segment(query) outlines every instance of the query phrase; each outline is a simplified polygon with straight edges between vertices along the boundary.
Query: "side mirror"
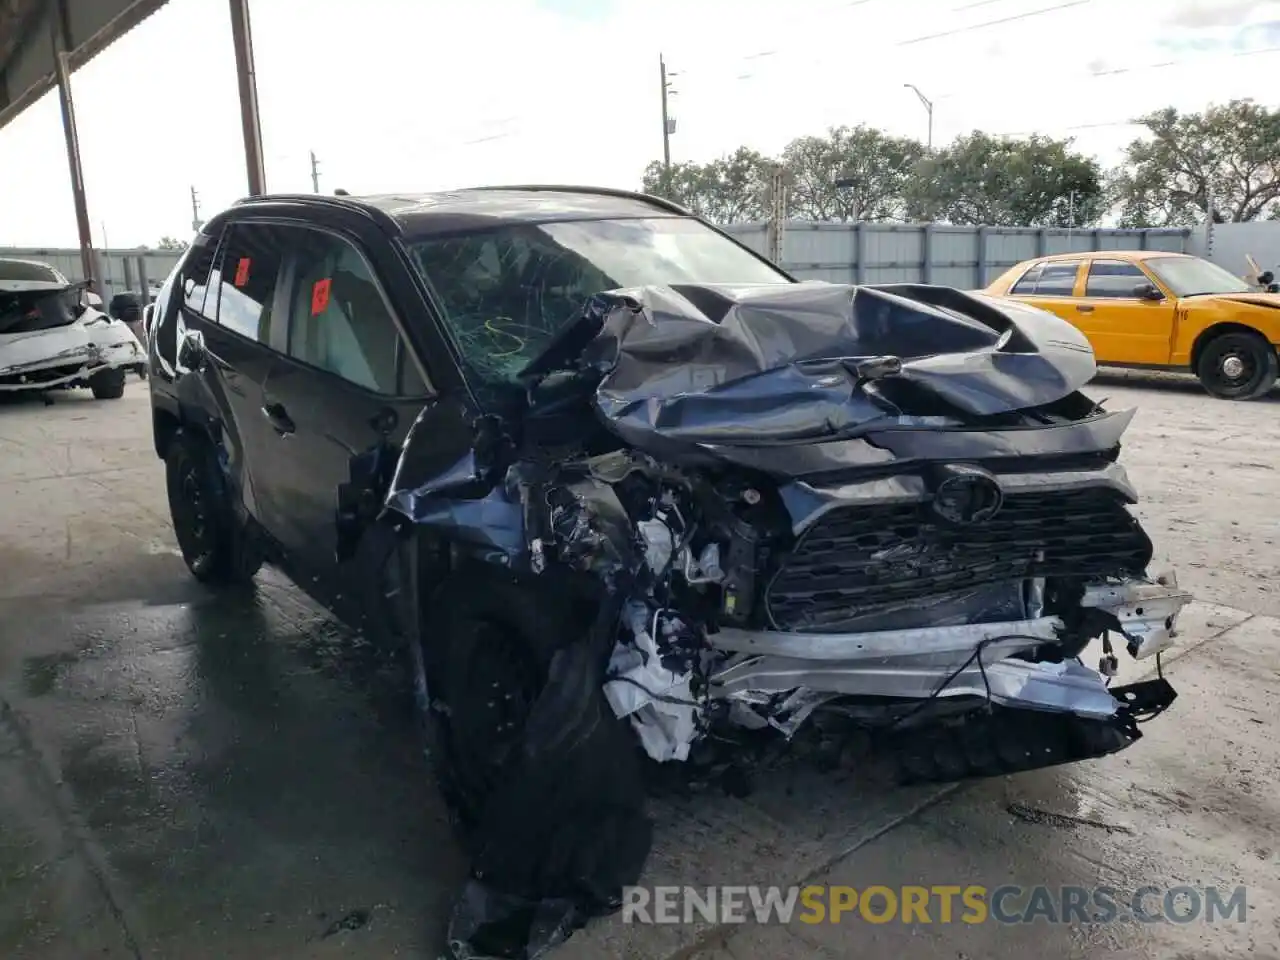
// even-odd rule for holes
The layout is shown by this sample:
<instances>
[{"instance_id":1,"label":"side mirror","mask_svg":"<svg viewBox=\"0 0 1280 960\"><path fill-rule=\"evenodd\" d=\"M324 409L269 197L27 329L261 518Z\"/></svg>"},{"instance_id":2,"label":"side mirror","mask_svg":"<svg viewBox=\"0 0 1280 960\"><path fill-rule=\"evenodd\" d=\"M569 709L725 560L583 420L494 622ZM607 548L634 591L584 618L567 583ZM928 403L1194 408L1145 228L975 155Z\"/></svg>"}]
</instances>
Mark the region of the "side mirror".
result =
<instances>
[{"instance_id":1,"label":"side mirror","mask_svg":"<svg viewBox=\"0 0 1280 960\"><path fill-rule=\"evenodd\" d=\"M184 334L178 349L177 362L179 370L198 372L204 369L207 358L207 354L203 334L197 330L187 330Z\"/></svg>"},{"instance_id":2,"label":"side mirror","mask_svg":"<svg viewBox=\"0 0 1280 960\"><path fill-rule=\"evenodd\" d=\"M1257 283L1261 286L1269 288L1275 284L1274 272L1270 271L1264 271L1257 276Z\"/></svg>"},{"instance_id":3,"label":"side mirror","mask_svg":"<svg viewBox=\"0 0 1280 960\"><path fill-rule=\"evenodd\" d=\"M1162 294L1152 283L1140 283L1134 289L1134 295L1140 299L1150 301L1159 301L1164 299Z\"/></svg>"}]
</instances>

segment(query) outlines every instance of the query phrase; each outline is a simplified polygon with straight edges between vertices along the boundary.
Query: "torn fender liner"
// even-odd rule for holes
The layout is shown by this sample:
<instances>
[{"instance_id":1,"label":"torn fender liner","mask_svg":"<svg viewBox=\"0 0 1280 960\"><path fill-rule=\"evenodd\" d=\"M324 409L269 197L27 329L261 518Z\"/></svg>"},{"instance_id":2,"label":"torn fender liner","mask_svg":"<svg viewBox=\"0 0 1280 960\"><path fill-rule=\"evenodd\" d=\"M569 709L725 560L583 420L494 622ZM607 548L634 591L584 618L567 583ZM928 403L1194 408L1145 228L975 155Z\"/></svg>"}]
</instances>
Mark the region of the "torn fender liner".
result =
<instances>
[{"instance_id":1,"label":"torn fender liner","mask_svg":"<svg viewBox=\"0 0 1280 960\"><path fill-rule=\"evenodd\" d=\"M522 752L510 759L505 788L492 795L472 838L472 876L455 907L448 931L449 956L457 960L537 960L594 916L614 911L621 905L622 887L637 883L651 845L652 826L643 810L644 791L634 741L626 721L617 718L603 696L601 657L611 648L619 614L617 604L605 601L595 631L555 653L545 689L534 704L527 724Z\"/></svg>"}]
</instances>

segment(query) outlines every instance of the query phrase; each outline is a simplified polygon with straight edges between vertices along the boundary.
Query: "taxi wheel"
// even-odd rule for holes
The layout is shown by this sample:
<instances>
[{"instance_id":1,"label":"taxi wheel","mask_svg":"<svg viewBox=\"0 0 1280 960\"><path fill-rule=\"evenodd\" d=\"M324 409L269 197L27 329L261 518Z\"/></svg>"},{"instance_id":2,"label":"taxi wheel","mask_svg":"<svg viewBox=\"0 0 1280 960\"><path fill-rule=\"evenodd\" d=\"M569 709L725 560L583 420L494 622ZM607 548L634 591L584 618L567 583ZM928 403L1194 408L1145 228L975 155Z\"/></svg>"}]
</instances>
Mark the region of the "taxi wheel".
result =
<instances>
[{"instance_id":1,"label":"taxi wheel","mask_svg":"<svg viewBox=\"0 0 1280 960\"><path fill-rule=\"evenodd\" d=\"M1197 362L1196 373L1205 390L1216 398L1234 400L1252 400L1266 395L1272 388L1280 375L1280 368L1275 349L1262 337L1254 333L1230 332L1218 336L1205 345Z\"/></svg>"}]
</instances>

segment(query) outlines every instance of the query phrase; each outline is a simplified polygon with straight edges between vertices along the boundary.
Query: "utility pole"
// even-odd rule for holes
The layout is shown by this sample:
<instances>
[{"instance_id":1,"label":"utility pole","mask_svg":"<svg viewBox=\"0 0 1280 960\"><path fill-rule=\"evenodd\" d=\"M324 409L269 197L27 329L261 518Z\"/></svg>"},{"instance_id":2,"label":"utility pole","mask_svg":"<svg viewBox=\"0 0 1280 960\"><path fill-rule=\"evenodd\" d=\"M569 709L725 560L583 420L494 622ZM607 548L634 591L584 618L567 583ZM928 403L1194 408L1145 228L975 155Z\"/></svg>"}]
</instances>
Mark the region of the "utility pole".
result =
<instances>
[{"instance_id":1,"label":"utility pole","mask_svg":"<svg viewBox=\"0 0 1280 960\"><path fill-rule=\"evenodd\" d=\"M783 237L785 229L787 204L786 205L787 171L781 163L775 165L771 172L768 189L767 257L776 264L781 265L783 257Z\"/></svg>"},{"instance_id":2,"label":"utility pole","mask_svg":"<svg viewBox=\"0 0 1280 960\"><path fill-rule=\"evenodd\" d=\"M320 192L319 183L319 164L315 152L311 151L310 155L311 169L311 175L313 186L313 192L318 194Z\"/></svg>"},{"instance_id":3,"label":"utility pole","mask_svg":"<svg viewBox=\"0 0 1280 960\"><path fill-rule=\"evenodd\" d=\"M249 10L249 0L229 0L232 37L235 56L249 196L257 196L266 193L264 163L256 81L256 71L252 45Z\"/></svg>"},{"instance_id":4,"label":"utility pole","mask_svg":"<svg viewBox=\"0 0 1280 960\"><path fill-rule=\"evenodd\" d=\"M662 113L664 172L669 171L670 167L670 135L675 132L676 126L674 118L670 116L669 107L669 96L675 95L677 91L673 89L669 78L676 75L675 73L668 73L663 56L660 54L661 107Z\"/></svg>"},{"instance_id":5,"label":"utility pole","mask_svg":"<svg viewBox=\"0 0 1280 960\"><path fill-rule=\"evenodd\" d=\"M199 201L196 189L193 184L190 189L193 218L192 223L192 231L198 233L203 225L203 221L199 217Z\"/></svg>"},{"instance_id":6,"label":"utility pole","mask_svg":"<svg viewBox=\"0 0 1280 960\"><path fill-rule=\"evenodd\" d=\"M913 84L907 83L903 86L912 90L916 95L926 110L928 119L927 136L927 150L932 151L933 129L933 118L934 104Z\"/></svg>"}]
</instances>

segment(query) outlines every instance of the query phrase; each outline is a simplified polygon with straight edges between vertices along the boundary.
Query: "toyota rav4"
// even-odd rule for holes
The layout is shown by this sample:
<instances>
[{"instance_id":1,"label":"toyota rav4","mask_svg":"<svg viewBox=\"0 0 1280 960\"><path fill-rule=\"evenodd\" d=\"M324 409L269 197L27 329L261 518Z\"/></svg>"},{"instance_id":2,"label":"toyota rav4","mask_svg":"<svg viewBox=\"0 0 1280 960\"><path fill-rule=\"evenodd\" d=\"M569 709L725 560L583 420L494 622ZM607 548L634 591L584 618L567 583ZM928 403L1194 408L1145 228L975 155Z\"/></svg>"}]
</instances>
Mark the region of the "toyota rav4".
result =
<instances>
[{"instance_id":1,"label":"toyota rav4","mask_svg":"<svg viewBox=\"0 0 1280 960\"><path fill-rule=\"evenodd\" d=\"M1149 573L1153 545L1130 509L1136 495L1116 457L1133 411L1108 411L1079 391L1096 372L1090 344L1069 324L1032 306L936 286L803 283L685 210L656 198L599 189L511 186L414 197L253 197L210 219L160 291L149 348L156 454L165 461L175 535L193 575L210 584L245 583L265 560L355 628L407 655L437 776L473 850L476 882L454 940L520 901L598 907L637 875L648 850L640 774L657 763L718 771L760 754L752 746L861 732L911 779L951 780L1096 757L1127 747L1176 694L1163 677L1115 688L1113 640L1135 658L1152 658L1172 642L1184 595L1170 577ZM1084 663L1085 647L1101 639L1101 659Z\"/></svg>"}]
</instances>

